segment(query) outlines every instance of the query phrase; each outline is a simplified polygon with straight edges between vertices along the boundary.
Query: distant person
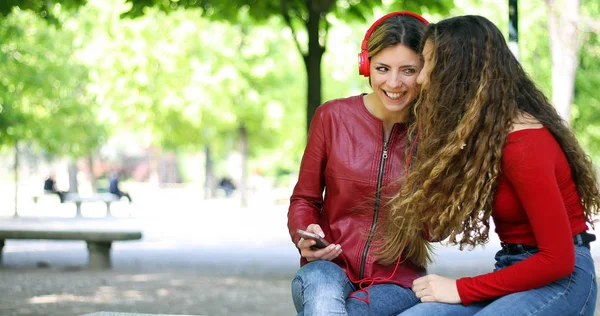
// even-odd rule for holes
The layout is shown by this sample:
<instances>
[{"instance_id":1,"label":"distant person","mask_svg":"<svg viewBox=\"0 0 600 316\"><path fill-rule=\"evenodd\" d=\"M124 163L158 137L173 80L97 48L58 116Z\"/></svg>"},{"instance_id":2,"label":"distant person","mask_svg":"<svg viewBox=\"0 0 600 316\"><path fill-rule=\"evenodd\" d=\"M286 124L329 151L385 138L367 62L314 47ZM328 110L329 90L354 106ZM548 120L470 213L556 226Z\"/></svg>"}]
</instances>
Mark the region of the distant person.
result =
<instances>
[{"instance_id":1,"label":"distant person","mask_svg":"<svg viewBox=\"0 0 600 316\"><path fill-rule=\"evenodd\" d=\"M119 197L119 199L123 197L126 197L129 201L130 204L132 201L132 199L129 193L120 190L119 185L119 174L120 173L116 172L109 177L109 193L110 193Z\"/></svg>"},{"instance_id":2,"label":"distant person","mask_svg":"<svg viewBox=\"0 0 600 316\"><path fill-rule=\"evenodd\" d=\"M219 187L224 190L226 197L230 197L236 188L233 182L230 178L226 177L223 177L219 183Z\"/></svg>"},{"instance_id":3,"label":"distant person","mask_svg":"<svg viewBox=\"0 0 600 316\"><path fill-rule=\"evenodd\" d=\"M47 178L44 182L44 192L47 194L54 194L58 195L61 203L63 203L66 192L60 191L56 189L56 186L55 177L54 173L50 173Z\"/></svg>"}]
</instances>

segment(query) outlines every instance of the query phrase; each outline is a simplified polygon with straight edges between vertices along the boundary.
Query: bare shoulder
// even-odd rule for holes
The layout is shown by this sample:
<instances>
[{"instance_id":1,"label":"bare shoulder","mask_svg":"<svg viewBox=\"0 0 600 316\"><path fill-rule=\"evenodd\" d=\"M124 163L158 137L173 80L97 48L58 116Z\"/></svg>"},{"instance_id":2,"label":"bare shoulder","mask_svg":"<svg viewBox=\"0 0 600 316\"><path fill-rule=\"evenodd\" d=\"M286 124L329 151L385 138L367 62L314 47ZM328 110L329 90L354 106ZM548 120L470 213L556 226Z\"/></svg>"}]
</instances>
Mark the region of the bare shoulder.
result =
<instances>
[{"instance_id":1,"label":"bare shoulder","mask_svg":"<svg viewBox=\"0 0 600 316\"><path fill-rule=\"evenodd\" d=\"M543 127L543 126L536 118L529 114L524 112L520 112L518 116L513 120L513 122L510 133L517 131L527 129L538 129Z\"/></svg>"}]
</instances>

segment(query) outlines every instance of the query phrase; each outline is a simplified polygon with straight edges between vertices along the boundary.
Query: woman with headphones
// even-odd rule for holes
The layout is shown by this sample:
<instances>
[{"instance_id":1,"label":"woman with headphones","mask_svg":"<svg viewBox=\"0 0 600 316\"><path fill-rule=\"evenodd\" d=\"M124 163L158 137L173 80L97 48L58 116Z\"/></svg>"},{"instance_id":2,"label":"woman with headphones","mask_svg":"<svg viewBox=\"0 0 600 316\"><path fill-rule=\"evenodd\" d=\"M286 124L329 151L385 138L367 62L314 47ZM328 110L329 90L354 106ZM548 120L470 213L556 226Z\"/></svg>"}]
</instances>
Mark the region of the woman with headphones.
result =
<instances>
[{"instance_id":1,"label":"woman with headphones","mask_svg":"<svg viewBox=\"0 0 600 316\"><path fill-rule=\"evenodd\" d=\"M383 266L373 257L375 228L387 217L385 208L386 202L400 188L397 180L405 175L407 123L419 91L416 79L423 64L418 51L428 21L412 12L393 12L376 21L365 34L359 57L359 74L368 77L373 92L327 102L318 108L312 120L305 151L301 163L298 181L291 197L288 215L288 226L292 240L301 254L301 267L292 282L293 299L298 315L394 315L412 306L419 301L411 290L412 282L425 273L424 268L401 260ZM310 237L310 233L317 235L329 242L323 245Z\"/></svg>"}]
</instances>

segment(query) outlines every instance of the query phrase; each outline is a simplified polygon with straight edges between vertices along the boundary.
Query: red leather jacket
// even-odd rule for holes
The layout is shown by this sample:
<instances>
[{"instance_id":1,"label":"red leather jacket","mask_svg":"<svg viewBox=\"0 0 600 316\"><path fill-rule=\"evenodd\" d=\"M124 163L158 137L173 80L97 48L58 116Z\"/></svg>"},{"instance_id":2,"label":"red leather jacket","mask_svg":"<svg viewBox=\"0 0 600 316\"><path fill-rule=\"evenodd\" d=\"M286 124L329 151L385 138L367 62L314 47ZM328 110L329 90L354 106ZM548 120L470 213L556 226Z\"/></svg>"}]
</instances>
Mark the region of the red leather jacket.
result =
<instances>
[{"instance_id":1,"label":"red leather jacket","mask_svg":"<svg viewBox=\"0 0 600 316\"><path fill-rule=\"evenodd\" d=\"M406 124L395 124L388 140L384 139L385 135L382 121L374 116L366 109L362 95L342 99L329 101L318 108L312 120L306 148L302 159L298 181L294 189L288 213L288 226L292 240L296 245L300 238L295 232L299 229L306 229L309 224L318 223L325 233L325 239L342 246L342 255L333 261L345 270L351 281L355 282L365 279L387 280L405 287L411 287L413 280L423 275L425 270L408 263L401 263L393 276L395 264L385 266L378 264L372 254L374 250L372 235L376 222L386 219L384 206L386 200L398 191L397 181L403 177L405 168ZM301 257L301 266L308 262Z\"/></svg>"}]
</instances>

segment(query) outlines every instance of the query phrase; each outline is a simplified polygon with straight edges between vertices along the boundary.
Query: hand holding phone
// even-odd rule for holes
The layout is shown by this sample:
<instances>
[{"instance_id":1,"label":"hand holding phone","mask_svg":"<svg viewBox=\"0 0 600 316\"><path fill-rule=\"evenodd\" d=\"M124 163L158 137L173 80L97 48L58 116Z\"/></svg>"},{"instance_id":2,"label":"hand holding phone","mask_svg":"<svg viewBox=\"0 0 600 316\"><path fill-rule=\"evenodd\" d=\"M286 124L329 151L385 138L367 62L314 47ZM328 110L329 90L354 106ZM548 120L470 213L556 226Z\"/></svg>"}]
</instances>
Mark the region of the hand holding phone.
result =
<instances>
[{"instance_id":1,"label":"hand holding phone","mask_svg":"<svg viewBox=\"0 0 600 316\"><path fill-rule=\"evenodd\" d=\"M300 236L306 240L315 240L316 244L311 247L313 247L319 249L325 248L325 247L329 246L330 243L323 238L317 234L312 233L304 231L304 230L299 229L295 232Z\"/></svg>"}]
</instances>

